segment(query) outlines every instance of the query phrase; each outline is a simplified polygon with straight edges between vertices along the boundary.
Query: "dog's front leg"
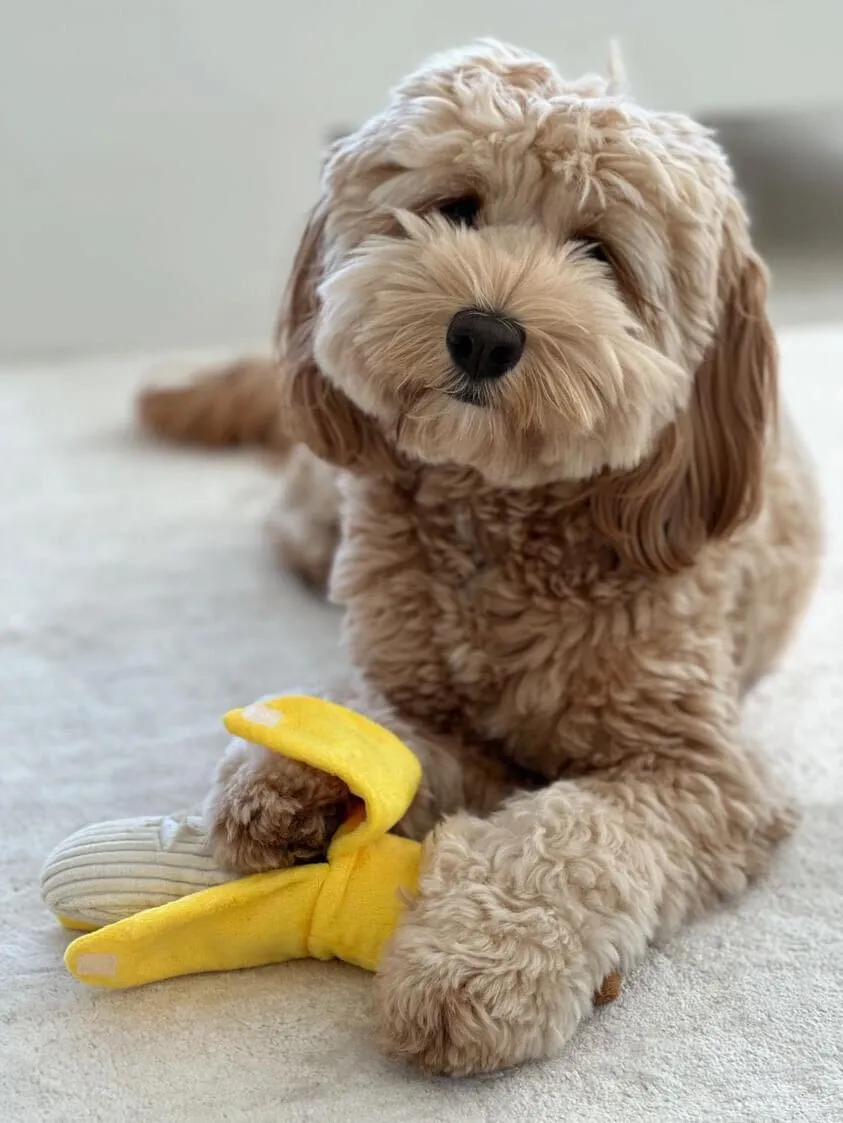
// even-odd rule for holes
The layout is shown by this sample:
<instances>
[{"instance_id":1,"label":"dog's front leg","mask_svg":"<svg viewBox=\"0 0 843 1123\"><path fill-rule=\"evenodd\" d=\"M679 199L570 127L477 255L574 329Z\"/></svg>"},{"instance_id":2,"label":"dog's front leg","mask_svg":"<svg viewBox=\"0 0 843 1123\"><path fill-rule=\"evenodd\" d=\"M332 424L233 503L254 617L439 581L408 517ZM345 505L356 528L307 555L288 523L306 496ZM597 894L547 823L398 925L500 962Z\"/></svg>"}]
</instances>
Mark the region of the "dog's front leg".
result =
<instances>
[{"instance_id":1,"label":"dog's front leg","mask_svg":"<svg viewBox=\"0 0 843 1123\"><path fill-rule=\"evenodd\" d=\"M772 844L790 831L794 817L775 800L742 749L710 732L694 746L645 757L581 780L558 782L538 792L519 795L485 821L462 813L444 822L428 839L418 898L410 907L378 973L377 990L383 1042L388 1050L434 1072L466 1074L494 1070L557 1052L592 1008L592 995L608 971L629 971L655 937L664 937L715 897L734 893L765 866Z\"/></svg>"},{"instance_id":2,"label":"dog's front leg","mask_svg":"<svg viewBox=\"0 0 843 1123\"><path fill-rule=\"evenodd\" d=\"M220 766L205 805L205 817L217 860L223 867L242 873L252 873L322 858L333 835L349 812L350 794L342 780L259 746L234 740ZM321 693L381 723L407 744L422 763L422 781L414 801L395 830L419 840L444 816L464 808L483 815L496 807L524 781L524 777L492 757L465 745L459 737L434 733L400 717L388 704L368 689L348 687Z\"/></svg>"}]
</instances>

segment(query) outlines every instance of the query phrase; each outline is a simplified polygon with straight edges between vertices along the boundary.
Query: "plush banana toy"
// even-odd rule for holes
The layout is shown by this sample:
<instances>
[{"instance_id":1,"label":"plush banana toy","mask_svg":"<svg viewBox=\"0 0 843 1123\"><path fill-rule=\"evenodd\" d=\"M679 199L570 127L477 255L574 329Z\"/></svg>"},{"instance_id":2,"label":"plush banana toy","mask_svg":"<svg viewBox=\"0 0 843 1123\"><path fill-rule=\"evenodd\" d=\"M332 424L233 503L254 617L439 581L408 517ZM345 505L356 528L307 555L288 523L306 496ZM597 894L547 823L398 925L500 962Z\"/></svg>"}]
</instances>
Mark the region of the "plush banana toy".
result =
<instances>
[{"instance_id":1,"label":"plush banana toy","mask_svg":"<svg viewBox=\"0 0 843 1123\"><path fill-rule=\"evenodd\" d=\"M230 712L224 720L229 733L340 777L360 803L332 840L325 862L237 878L216 868L200 820L188 816L147 818L104 823L79 831L57 847L47 861L42 877L42 897L65 927L88 932L68 945L65 964L77 980L100 987L124 988L188 974L253 967L299 958L340 959L374 971L402 912L402 895L416 890L421 856L421 845L388 832L404 814L416 793L421 774L419 763L407 747L382 726L336 704L309 697L281 697ZM594 1001L611 1002L620 992L620 976L608 975Z\"/></svg>"}]
</instances>

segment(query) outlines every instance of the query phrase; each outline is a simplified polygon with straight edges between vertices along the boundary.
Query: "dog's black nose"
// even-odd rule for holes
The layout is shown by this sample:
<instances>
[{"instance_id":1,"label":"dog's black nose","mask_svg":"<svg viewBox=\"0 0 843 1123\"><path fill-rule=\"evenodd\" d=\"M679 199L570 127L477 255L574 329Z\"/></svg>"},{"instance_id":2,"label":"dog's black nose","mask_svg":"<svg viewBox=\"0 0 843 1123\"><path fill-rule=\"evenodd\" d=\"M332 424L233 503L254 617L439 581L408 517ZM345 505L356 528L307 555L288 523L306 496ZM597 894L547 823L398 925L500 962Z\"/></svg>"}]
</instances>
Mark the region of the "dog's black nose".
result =
<instances>
[{"instance_id":1,"label":"dog's black nose","mask_svg":"<svg viewBox=\"0 0 843 1123\"><path fill-rule=\"evenodd\" d=\"M495 314L475 309L466 309L456 313L450 322L446 335L446 344L451 357L457 367L470 378L481 380L498 378L514 367L522 356L525 340L525 332L519 323Z\"/></svg>"}]
</instances>

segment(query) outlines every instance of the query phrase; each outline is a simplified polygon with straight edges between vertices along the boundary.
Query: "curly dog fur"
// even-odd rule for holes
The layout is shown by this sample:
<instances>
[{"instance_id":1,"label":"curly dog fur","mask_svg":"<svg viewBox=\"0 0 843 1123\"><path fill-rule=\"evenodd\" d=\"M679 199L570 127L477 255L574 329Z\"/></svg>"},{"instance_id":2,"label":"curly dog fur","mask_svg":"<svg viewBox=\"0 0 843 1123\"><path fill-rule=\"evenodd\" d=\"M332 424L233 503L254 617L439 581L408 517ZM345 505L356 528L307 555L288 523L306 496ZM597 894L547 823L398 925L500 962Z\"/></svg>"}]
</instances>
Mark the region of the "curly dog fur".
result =
<instances>
[{"instance_id":1,"label":"curly dog fur","mask_svg":"<svg viewBox=\"0 0 843 1123\"><path fill-rule=\"evenodd\" d=\"M377 976L377 1009L385 1048L432 1071L461 1074L492 1070L559 1051L591 1008L591 996L607 972L632 969L651 944L761 873L796 819L740 732L740 697L777 659L808 601L820 555L819 503L812 473L778 401L776 348L765 307L766 280L726 158L708 132L684 116L646 112L606 79L566 82L542 59L495 43L433 60L402 84L382 114L333 146L323 171L321 193L298 252L278 328L278 358L243 366L261 386L251 435L283 444L282 431L301 442L286 466L288 505L275 521L284 556L315 582L325 578L341 524L330 593L342 606L357 682L336 697L394 728L424 763L424 787L400 828L426 841L422 881ZM320 849L349 796L326 777L235 745L207 805L219 860L246 871L298 860ZM468 308L518 324L524 351L500 378L472 379L446 343L453 316ZM203 415L218 419L239 395L219 377L178 397L155 398L159 428L202 437ZM243 439L243 417L229 421L230 439Z\"/></svg>"}]
</instances>

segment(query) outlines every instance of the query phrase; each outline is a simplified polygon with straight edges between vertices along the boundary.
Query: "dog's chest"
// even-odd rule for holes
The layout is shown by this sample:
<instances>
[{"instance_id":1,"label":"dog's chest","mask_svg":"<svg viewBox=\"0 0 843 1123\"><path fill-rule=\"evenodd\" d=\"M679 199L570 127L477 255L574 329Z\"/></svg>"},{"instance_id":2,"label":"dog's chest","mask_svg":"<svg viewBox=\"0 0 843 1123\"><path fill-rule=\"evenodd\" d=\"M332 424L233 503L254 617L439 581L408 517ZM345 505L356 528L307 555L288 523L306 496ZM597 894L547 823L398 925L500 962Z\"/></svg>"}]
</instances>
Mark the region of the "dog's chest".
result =
<instances>
[{"instance_id":1,"label":"dog's chest","mask_svg":"<svg viewBox=\"0 0 843 1123\"><path fill-rule=\"evenodd\" d=\"M612 650L608 617L618 615L606 583L595 578L601 567L586 526L564 513L530 495L512 497L486 493L449 494L446 500L420 492L414 502L359 510L347 521L345 546L336 576L335 593L347 606L352 655L391 700L409 714L443 728L463 727L469 735L504 744L519 762L531 768L534 746L542 745L570 708L573 697L594 697L603 684L601 649Z\"/></svg>"},{"instance_id":2,"label":"dog's chest","mask_svg":"<svg viewBox=\"0 0 843 1123\"><path fill-rule=\"evenodd\" d=\"M492 707L506 689L529 674L539 679L551 676L560 691L577 669L578 660L565 639L581 631L585 609L581 594L572 585L563 560L563 551L556 528L549 527L540 515L513 518L510 511L493 512L464 501L438 513L432 527L420 520L419 533L428 568L428 589L439 654L453 684L465 700Z\"/></svg>"}]
</instances>

